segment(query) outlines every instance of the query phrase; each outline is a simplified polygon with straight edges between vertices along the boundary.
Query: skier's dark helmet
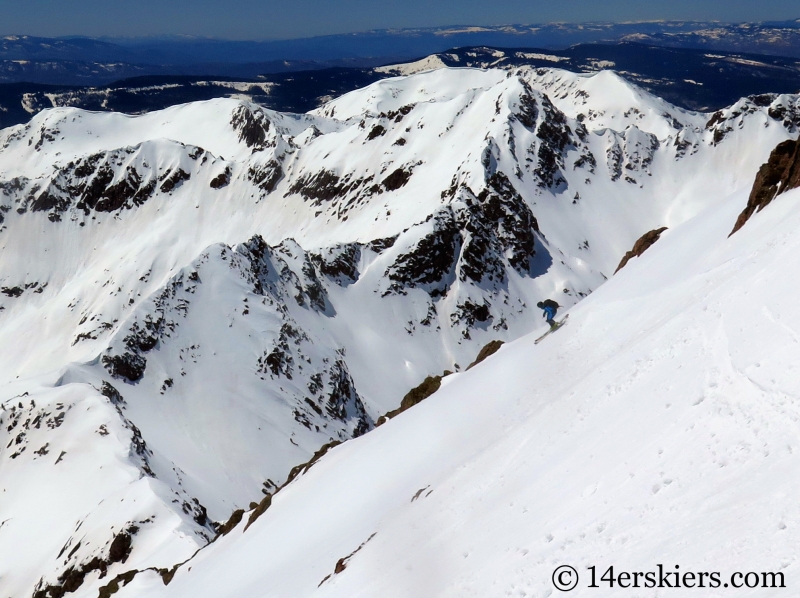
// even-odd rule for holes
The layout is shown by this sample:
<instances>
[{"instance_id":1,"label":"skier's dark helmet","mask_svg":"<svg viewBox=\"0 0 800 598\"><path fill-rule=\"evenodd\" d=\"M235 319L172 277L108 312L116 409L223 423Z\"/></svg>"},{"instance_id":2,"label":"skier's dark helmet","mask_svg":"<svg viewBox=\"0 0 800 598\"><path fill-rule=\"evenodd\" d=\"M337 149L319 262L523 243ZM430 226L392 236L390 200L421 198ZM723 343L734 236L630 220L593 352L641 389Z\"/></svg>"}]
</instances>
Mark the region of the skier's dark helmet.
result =
<instances>
[{"instance_id":1,"label":"skier's dark helmet","mask_svg":"<svg viewBox=\"0 0 800 598\"><path fill-rule=\"evenodd\" d=\"M541 301L540 301L535 305L539 308L543 308L544 306L543 302Z\"/></svg>"}]
</instances>

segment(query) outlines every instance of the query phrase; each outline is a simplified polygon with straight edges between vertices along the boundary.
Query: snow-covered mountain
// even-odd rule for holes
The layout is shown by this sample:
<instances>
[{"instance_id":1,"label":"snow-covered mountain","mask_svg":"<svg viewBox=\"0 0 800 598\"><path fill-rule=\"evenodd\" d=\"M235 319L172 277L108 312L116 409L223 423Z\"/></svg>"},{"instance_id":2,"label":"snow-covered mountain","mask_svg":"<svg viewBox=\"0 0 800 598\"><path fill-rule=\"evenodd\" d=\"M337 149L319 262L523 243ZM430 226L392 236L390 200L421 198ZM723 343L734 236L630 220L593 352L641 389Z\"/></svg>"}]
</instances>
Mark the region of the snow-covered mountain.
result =
<instances>
[{"instance_id":1,"label":"snow-covered mountain","mask_svg":"<svg viewBox=\"0 0 800 598\"><path fill-rule=\"evenodd\" d=\"M342 494L376 484L398 501L425 470L412 465L416 455L429 454L436 477L464 464L507 432L517 392L512 371L542 382L543 403L563 397L561 385L580 383L549 349L544 362L519 349L500 377L483 366L445 379L443 394L457 398L474 382L464 410L441 400L451 411L423 421L411 416L372 431L380 416L398 407L404 394L430 375L463 371L489 341L517 339L540 327L535 302L550 296L568 308L603 285L641 234L668 226L656 252L708 210L727 210L749 192L756 173L778 143L798 136L800 100L788 95L751 97L712 115L679 110L607 71L585 76L559 70L522 68L513 70L442 69L380 81L303 115L276 113L236 99L198 102L136 117L63 108L41 112L30 123L0 132L0 421L0 591L13 596L91 595L119 574L153 567L168 572L213 538L232 512L282 503L307 488L292 510L331 497L314 515L352 526L347 535L328 529L342 548L396 502L380 502L359 525L360 501ZM608 317L570 325L595 352L574 358L597 369L623 346L599 340L624 310L613 303ZM300 560L282 571L291 586L272 595L304 595L317 568L330 563L308 551L311 568L299 574ZM388 436L411 444L409 474L395 484L383 443ZM294 467L310 460L321 447L365 435L335 452L276 495ZM476 427L485 428L448 456L428 445ZM238 558L243 523L200 555L223 551ZM634 259L619 276L637 293L635 270L661 289L657 270L642 272ZM301 551L314 541L314 527L288 515ZM258 521L264 531L243 536L281 544L281 534ZM335 488L308 485L317 473L340 477ZM356 451L341 471L326 465ZM654 307L648 318L667 317Z\"/></svg>"}]
</instances>

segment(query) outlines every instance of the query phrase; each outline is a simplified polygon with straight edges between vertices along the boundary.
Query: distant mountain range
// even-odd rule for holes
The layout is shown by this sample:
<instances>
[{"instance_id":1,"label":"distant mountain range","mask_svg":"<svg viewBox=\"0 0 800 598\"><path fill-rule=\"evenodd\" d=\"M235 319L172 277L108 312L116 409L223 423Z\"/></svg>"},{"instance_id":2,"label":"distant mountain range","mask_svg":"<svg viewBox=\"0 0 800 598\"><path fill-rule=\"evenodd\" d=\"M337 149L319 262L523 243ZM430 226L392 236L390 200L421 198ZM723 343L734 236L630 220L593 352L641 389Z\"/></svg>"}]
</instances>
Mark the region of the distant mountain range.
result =
<instances>
[{"instance_id":1,"label":"distant mountain range","mask_svg":"<svg viewBox=\"0 0 800 598\"><path fill-rule=\"evenodd\" d=\"M0 127L27 122L31 116L44 109L59 106L71 106L91 110L142 113L186 102L228 97L253 101L272 109L287 112L306 112L331 99L389 76L408 74L445 66L513 69L523 66L556 67L578 72L594 72L605 69L615 70L627 79L683 108L701 111L712 111L731 104L741 97L770 93L794 93L800 90L800 64L793 58L651 46L630 42L612 44L581 44L565 50L552 50L529 48L505 49L484 46L453 49L417 60L379 67L346 68L342 67L267 74L239 79L213 76L160 75L132 78L101 86L67 86L20 83L0 85Z\"/></svg>"},{"instance_id":2,"label":"distant mountain range","mask_svg":"<svg viewBox=\"0 0 800 598\"><path fill-rule=\"evenodd\" d=\"M128 77L146 75L208 75L247 78L261 74L338 66L359 67L376 66L445 51L453 47L486 46L505 48L533 47L551 49L562 49L585 43L632 41L661 46L766 54L799 58L800 54L800 20L776 22L725 24L716 22L673 21L622 23L546 24L495 26L455 26L419 29L379 30L356 33L287 40L263 41L237 41L180 37L158 38L43 38L28 36L7 36L0 39L0 82L32 82L71 85L102 85Z\"/></svg>"}]
</instances>

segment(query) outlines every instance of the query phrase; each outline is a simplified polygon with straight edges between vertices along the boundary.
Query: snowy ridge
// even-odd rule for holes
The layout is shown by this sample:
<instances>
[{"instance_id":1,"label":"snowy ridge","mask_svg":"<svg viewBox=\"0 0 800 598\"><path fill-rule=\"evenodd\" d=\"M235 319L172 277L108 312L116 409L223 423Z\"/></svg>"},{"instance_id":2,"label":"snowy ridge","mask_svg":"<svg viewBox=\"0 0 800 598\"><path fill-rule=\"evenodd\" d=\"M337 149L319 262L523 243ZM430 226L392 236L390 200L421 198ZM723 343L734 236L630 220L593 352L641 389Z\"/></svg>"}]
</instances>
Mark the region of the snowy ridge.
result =
<instances>
[{"instance_id":1,"label":"snowy ridge","mask_svg":"<svg viewBox=\"0 0 800 598\"><path fill-rule=\"evenodd\" d=\"M445 67L445 63L435 54L414 62L400 65L393 65L375 68L376 72L392 75L409 75Z\"/></svg>"},{"instance_id":2,"label":"snowy ridge","mask_svg":"<svg viewBox=\"0 0 800 598\"><path fill-rule=\"evenodd\" d=\"M193 553L235 509L246 508L282 484L292 467L308 460L321 445L362 435L425 376L463 369L489 340L513 340L536 328L540 317L530 307L551 295L567 308L600 287L641 233L662 226L675 227L733 194L746 194L757 170L778 142L797 137L798 99L795 95L752 98L714 116L681 111L609 73L579 75L557 70L480 71L473 69L441 69L382 81L304 115L280 114L234 99L199 102L135 117L63 108L42 112L28 124L0 132L0 377L3 406L0 457L5 489L44 475L53 489L65 485L48 470L83 477L68 489L70 512L52 507L52 543L15 556L16 547L38 514L24 506L41 494L31 482L23 499L0 494L0 522L13 512L14 527L0 528L0 552L16 564L0 576L0 590L46 598L75 582L88 595L123 570L173 566ZM113 496L132 506L112 516L97 498ZM42 428L60 401L66 414L63 426ZM117 457L101 470L95 463L113 441ZM75 417L87 408L92 420Z\"/></svg>"}]
</instances>

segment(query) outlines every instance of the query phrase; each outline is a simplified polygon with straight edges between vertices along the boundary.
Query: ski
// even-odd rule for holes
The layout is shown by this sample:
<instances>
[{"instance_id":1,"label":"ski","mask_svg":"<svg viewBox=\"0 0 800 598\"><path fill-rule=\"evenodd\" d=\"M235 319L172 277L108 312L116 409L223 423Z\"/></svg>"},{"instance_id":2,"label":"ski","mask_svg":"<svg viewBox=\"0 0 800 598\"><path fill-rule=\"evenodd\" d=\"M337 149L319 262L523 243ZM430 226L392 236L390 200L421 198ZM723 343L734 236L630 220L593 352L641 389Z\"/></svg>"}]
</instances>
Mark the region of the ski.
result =
<instances>
[{"instance_id":1,"label":"ski","mask_svg":"<svg viewBox=\"0 0 800 598\"><path fill-rule=\"evenodd\" d=\"M567 321L569 314L567 314L561 321L556 323L556 326L552 328L545 333L540 337L535 340L535 344L537 344L546 337L553 332L554 332L564 325Z\"/></svg>"}]
</instances>

